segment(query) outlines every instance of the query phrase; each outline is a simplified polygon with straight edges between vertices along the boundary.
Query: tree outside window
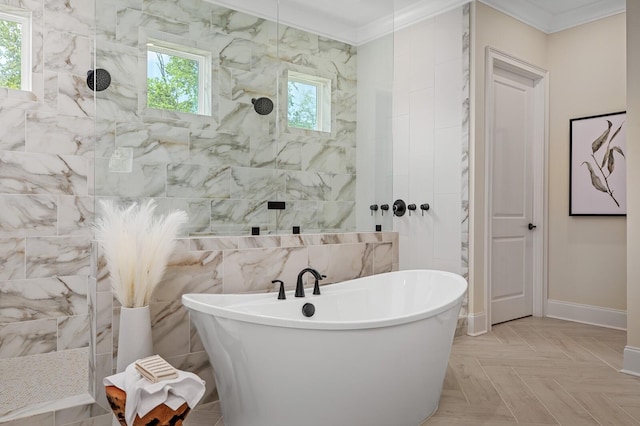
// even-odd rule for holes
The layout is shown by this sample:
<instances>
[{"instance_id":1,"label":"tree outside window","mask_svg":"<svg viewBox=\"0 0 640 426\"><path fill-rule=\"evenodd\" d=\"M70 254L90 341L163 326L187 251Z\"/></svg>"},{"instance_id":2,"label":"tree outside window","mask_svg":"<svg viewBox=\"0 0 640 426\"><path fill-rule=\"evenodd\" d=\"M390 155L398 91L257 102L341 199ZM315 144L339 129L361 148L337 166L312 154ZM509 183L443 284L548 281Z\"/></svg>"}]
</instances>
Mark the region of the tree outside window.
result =
<instances>
[{"instance_id":1,"label":"tree outside window","mask_svg":"<svg viewBox=\"0 0 640 426\"><path fill-rule=\"evenodd\" d=\"M22 26L20 23L4 19L0 19L0 86L15 89L21 89L22 80L21 76L22 66Z\"/></svg>"},{"instance_id":2,"label":"tree outside window","mask_svg":"<svg viewBox=\"0 0 640 426\"><path fill-rule=\"evenodd\" d=\"M199 113L199 93L200 69L198 60L191 59L149 49L148 54L147 88L148 92L148 97L147 101L148 107L196 114Z\"/></svg>"}]
</instances>

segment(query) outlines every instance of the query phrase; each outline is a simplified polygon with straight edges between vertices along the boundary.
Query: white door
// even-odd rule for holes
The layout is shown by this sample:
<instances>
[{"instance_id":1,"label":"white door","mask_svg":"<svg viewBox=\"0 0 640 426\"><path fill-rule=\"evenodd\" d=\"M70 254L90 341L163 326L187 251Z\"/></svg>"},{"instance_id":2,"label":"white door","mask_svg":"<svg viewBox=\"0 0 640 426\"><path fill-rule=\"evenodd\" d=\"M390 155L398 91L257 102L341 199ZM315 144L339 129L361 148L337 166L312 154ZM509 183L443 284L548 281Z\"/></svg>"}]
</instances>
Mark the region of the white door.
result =
<instances>
[{"instance_id":1,"label":"white door","mask_svg":"<svg viewBox=\"0 0 640 426\"><path fill-rule=\"evenodd\" d=\"M535 109L534 81L530 79L500 68L495 68L492 81L493 121L491 163L490 218L491 222L490 235L490 256L491 324L502 322L531 315L533 311L533 236L535 230L533 220L533 152Z\"/></svg>"}]
</instances>

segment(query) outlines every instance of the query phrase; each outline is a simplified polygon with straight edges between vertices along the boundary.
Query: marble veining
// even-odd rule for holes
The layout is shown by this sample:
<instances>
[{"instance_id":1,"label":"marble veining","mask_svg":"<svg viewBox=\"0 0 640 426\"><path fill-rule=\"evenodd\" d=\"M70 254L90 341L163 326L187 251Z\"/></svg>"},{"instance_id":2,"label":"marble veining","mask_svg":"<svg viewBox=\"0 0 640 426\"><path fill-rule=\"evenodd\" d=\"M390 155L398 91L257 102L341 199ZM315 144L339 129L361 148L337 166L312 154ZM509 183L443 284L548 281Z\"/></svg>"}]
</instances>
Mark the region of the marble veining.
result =
<instances>
[{"instance_id":1,"label":"marble veining","mask_svg":"<svg viewBox=\"0 0 640 426\"><path fill-rule=\"evenodd\" d=\"M3 207L0 211L0 237L48 236L57 234L57 216L58 210L57 199L55 196L43 195L0 195L0 200L2 203Z\"/></svg>"},{"instance_id":2,"label":"marble veining","mask_svg":"<svg viewBox=\"0 0 640 426\"><path fill-rule=\"evenodd\" d=\"M26 242L26 238L0 238L0 280L4 280L25 279L25 262Z\"/></svg>"}]
</instances>

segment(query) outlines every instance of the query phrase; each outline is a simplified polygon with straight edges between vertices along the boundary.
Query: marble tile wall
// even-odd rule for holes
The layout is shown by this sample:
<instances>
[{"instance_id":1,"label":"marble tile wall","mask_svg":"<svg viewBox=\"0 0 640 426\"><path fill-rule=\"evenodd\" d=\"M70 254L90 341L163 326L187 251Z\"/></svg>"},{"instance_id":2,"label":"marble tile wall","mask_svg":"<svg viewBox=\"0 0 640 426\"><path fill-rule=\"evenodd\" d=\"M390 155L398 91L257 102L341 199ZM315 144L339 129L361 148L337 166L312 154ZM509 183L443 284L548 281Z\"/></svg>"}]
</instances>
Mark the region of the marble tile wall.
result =
<instances>
[{"instance_id":1,"label":"marble tile wall","mask_svg":"<svg viewBox=\"0 0 640 426\"><path fill-rule=\"evenodd\" d=\"M0 207L0 339L0 358L4 360L89 347L88 281L91 235L90 224L93 219L93 202L88 185L94 146L94 111L91 92L85 82L87 70L91 68L92 22L94 14L93 2L56 0L0 0L0 10L9 11L17 9L30 12L32 19L32 90L0 89Z\"/></svg>"},{"instance_id":2,"label":"marble tile wall","mask_svg":"<svg viewBox=\"0 0 640 426\"><path fill-rule=\"evenodd\" d=\"M355 230L355 134L356 48L352 46L199 0L172 1L150 0L135 1L107 0L97 7L104 10L97 13L97 66L111 71L112 87L98 95L97 118L100 137L96 142L95 194L98 198L111 197L131 199L155 198L161 209L183 208L191 215L189 234L248 235L252 227L260 227L263 234L290 233L292 226L300 226L303 232L342 232ZM212 81L212 115L196 115L146 108L146 45L149 38L194 48L211 55ZM288 128L286 116L286 82L288 69L329 78L332 82L332 127L330 133ZM273 100L276 108L270 115L262 116L254 112L251 99L265 96ZM132 167L123 172L114 168L114 158L124 156ZM287 201L285 211L267 210L268 200Z\"/></svg>"},{"instance_id":3,"label":"marble tile wall","mask_svg":"<svg viewBox=\"0 0 640 426\"><path fill-rule=\"evenodd\" d=\"M189 313L181 304L181 295L187 293L237 293L278 291L270 281L277 279L284 280L287 291L294 289L298 272L309 265L327 275L322 285L369 275L398 270L398 234L393 232L373 233L303 234L295 235L228 237L195 237L180 239L162 281L155 291L150 305L151 309L154 350L178 368L196 373L208 383L204 402L217 399L212 369L196 331L190 322ZM96 378L98 383L102 383L102 378L113 373L117 352L117 340L119 321L119 305L113 298L103 258L96 249L96 337L97 359ZM97 386L98 403L107 408L103 388Z\"/></svg>"}]
</instances>

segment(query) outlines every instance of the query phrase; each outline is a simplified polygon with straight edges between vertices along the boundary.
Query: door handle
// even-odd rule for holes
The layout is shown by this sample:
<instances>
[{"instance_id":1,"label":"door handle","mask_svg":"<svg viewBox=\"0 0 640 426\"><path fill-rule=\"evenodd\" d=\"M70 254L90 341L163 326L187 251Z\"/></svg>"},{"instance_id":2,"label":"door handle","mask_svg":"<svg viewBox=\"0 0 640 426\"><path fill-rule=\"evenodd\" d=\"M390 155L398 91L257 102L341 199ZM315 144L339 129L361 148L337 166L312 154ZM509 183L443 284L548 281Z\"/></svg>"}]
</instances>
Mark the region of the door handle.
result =
<instances>
[{"instance_id":1,"label":"door handle","mask_svg":"<svg viewBox=\"0 0 640 426\"><path fill-rule=\"evenodd\" d=\"M528 229L531 230L535 229L538 226L531 224L533 223L529 223L528 225Z\"/></svg>"}]
</instances>

